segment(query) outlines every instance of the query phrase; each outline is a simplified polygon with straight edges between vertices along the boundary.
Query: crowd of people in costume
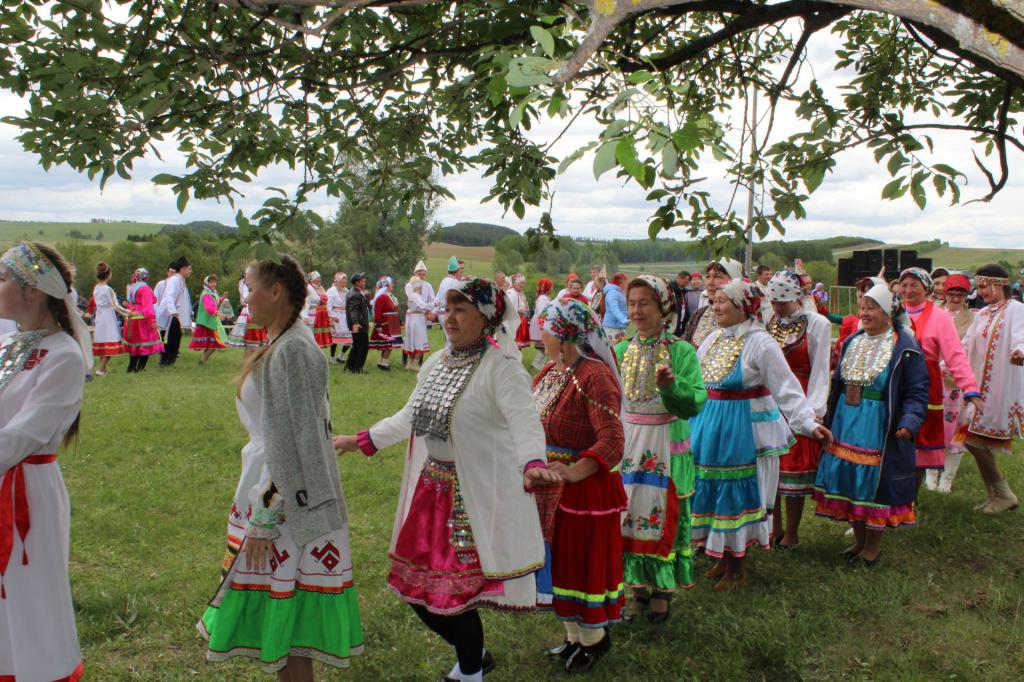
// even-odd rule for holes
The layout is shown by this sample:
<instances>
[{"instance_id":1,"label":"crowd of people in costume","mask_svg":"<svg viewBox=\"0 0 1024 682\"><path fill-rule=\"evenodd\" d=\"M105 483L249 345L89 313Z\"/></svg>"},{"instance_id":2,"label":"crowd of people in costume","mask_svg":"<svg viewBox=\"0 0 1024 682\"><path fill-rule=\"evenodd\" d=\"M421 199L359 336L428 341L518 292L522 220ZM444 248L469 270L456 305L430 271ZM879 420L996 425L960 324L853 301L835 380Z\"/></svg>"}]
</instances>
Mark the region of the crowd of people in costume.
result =
<instances>
[{"instance_id":1,"label":"crowd of people in costume","mask_svg":"<svg viewBox=\"0 0 1024 682\"><path fill-rule=\"evenodd\" d=\"M656 624L669 620L674 595L699 583L695 554L711 558L703 574L717 593L745 586L750 548L790 550L801 543L800 524L809 497L817 515L850 525L852 540L836 563L866 568L879 564L885 532L918 523L920 487L948 492L964 451L972 453L987 491L979 512L1001 514L1019 504L996 461L1024 431L1024 304L1013 299L1007 270L988 264L973 274L985 307L971 313L966 275L909 268L888 282L882 275L857 282L858 312L844 319L819 313L824 298L798 268L746 277L740 264L726 257L706 265L699 294L691 295L693 276L613 275L595 267L588 283L571 274L560 292L548 278L538 281L532 313L522 275L466 276L456 258L435 294L421 262L407 284L404 326L392 278L381 278L371 299L364 274L336 275L330 289L287 254L250 264L239 281L242 307L228 335L215 275L206 277L190 346L205 354L233 345L247 351L237 385L238 416L249 437L228 521L222 581L197 625L211 661L251 656L284 681L313 680L313 661L344 668L365 645L349 542L350 524L336 456L357 451L368 457L407 441L386 584L455 654L445 680L479 680L498 663L487 648L480 607L516 612L549 611L564 624L564 639L545 652L555 669L585 673L612 649L612 625L639 619ZM0 649L0 678L77 681L82 673L67 573L70 529L67 498L55 452L77 434L84 383L118 347L127 347L137 372L151 353L173 365L182 330L194 325L184 281L191 269L183 258L152 291L145 270L135 271L123 305L109 286L110 267L98 265L93 336L74 303L71 268L57 251L39 244L22 242L0 256L0 315L18 326L0 337L0 506L0 572L0 622L17 623ZM400 411L351 434L333 434L328 393L329 358L361 373L369 349L379 350L382 371L400 347L407 367L418 370L415 387ZM435 318L442 323L446 345L431 354L425 329ZM521 352L532 344L537 347L531 378Z\"/></svg>"}]
</instances>

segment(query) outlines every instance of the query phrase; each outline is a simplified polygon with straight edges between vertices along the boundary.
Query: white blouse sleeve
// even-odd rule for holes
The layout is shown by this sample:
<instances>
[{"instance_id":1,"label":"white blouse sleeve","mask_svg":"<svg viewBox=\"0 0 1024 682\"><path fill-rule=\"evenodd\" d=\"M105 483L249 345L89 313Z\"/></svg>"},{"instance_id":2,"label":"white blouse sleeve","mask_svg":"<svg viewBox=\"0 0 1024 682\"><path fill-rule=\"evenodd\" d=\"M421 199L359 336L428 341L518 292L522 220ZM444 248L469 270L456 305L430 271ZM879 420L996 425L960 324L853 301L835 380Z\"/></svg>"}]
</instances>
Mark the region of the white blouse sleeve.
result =
<instances>
[{"instance_id":1,"label":"white blouse sleeve","mask_svg":"<svg viewBox=\"0 0 1024 682\"><path fill-rule=\"evenodd\" d=\"M781 349L771 336L766 333L754 335L748 342L743 354L744 362L752 377L756 376L761 384L768 388L793 431L801 435L812 436L817 425L814 412L798 381L790 369Z\"/></svg>"},{"instance_id":2,"label":"white blouse sleeve","mask_svg":"<svg viewBox=\"0 0 1024 682\"><path fill-rule=\"evenodd\" d=\"M428 376L439 355L432 355L421 368L417 378L417 384L403 408L393 415L380 420L369 429L369 434L375 449L379 451L409 438L412 431L413 405L415 396L422 383Z\"/></svg>"},{"instance_id":3,"label":"white blouse sleeve","mask_svg":"<svg viewBox=\"0 0 1024 682\"><path fill-rule=\"evenodd\" d=\"M54 443L64 436L78 415L81 407L84 389L84 375L82 369L82 359L76 347L74 352L52 348L34 369L22 371L22 375L12 379L8 389L15 389L14 383L33 374L34 383L26 394L20 395L21 404L14 416L0 428L0 474L4 473L27 457L34 454L55 454ZM3 396L3 400L16 399L12 396Z\"/></svg>"},{"instance_id":4,"label":"white blouse sleeve","mask_svg":"<svg viewBox=\"0 0 1024 682\"><path fill-rule=\"evenodd\" d=\"M520 472L524 471L527 463L537 460L546 461L546 438L535 404L531 389L530 376L520 362L510 358L501 358L493 375L491 385L493 404L498 405L506 419L516 455ZM487 352L499 352L496 348Z\"/></svg>"},{"instance_id":5,"label":"white blouse sleeve","mask_svg":"<svg viewBox=\"0 0 1024 682\"><path fill-rule=\"evenodd\" d=\"M827 407L827 403L830 386L830 363L832 334L831 323L824 317L819 314L809 315L807 331L808 339L808 348L811 364L811 372L808 383L807 400L818 418L824 418Z\"/></svg>"}]
</instances>

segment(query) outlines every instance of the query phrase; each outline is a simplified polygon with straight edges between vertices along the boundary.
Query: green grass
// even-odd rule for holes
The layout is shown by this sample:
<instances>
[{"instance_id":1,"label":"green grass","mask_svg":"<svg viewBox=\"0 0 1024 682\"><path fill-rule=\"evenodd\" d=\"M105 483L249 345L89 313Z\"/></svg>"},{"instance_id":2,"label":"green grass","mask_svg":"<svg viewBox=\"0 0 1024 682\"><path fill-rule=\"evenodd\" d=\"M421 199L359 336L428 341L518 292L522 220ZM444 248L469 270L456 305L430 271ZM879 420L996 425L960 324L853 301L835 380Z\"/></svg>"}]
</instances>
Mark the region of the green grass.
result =
<instances>
[{"instance_id":1,"label":"green grass","mask_svg":"<svg viewBox=\"0 0 1024 682\"><path fill-rule=\"evenodd\" d=\"M163 224L127 222L107 223L103 224L91 223L15 221L0 221L0 243L29 240L52 244L69 239L68 233L72 230L94 237L100 232L104 233L102 241L93 239L88 241L106 245L125 240L130 234L141 235L155 234L162 228Z\"/></svg>"},{"instance_id":2,"label":"green grass","mask_svg":"<svg viewBox=\"0 0 1024 682\"><path fill-rule=\"evenodd\" d=\"M968 458L949 497L925 492L921 526L887 535L881 565L873 570L847 571L836 555L845 545L842 526L805 515L801 547L786 553L755 553L748 588L734 594L716 595L706 580L674 599L671 619L665 626L625 625L613 629L614 648L588 678L596 681L710 679L735 680L1016 679L1024 656L1024 530L1020 511L990 518L970 510L983 493L976 470ZM197 367L197 354L186 350L174 369L151 366L142 375L126 376L124 355L111 361L111 374L87 385L80 445L60 457L73 504L71 579L89 680L268 680L250 660L218 665L207 663L193 627L218 583L227 513L239 473L239 451L247 439L235 413L232 379L241 364L241 352L217 352L208 367ZM388 545L401 474L403 446L395 446L370 459L352 453L339 460L348 504L355 573L366 633L366 650L347 673L319 667L320 680L435 680L449 669L454 655L385 586ZM516 616L485 611L486 642L500 664L490 682L559 679L561 675L539 652L561 640L562 629L551 614ZM371 353L368 375L352 377L331 366L331 401L335 431L348 434L396 411L410 395L415 375L397 368L386 374L373 368L377 354ZM1009 479L1024 488L1024 466L1017 459L1007 462ZM698 575L708 566L698 559Z\"/></svg>"}]
</instances>

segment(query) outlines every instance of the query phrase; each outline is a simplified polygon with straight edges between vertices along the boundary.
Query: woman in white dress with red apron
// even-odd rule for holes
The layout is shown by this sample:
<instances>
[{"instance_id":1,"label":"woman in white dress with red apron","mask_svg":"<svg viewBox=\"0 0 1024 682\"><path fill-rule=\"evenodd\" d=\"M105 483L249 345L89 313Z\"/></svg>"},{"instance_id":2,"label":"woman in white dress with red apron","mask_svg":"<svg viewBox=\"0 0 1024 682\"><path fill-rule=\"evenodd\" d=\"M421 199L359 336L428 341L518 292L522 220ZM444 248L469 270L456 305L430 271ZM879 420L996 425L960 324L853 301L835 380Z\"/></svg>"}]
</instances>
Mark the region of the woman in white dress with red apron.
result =
<instances>
[{"instance_id":1,"label":"woman in white dress with red apron","mask_svg":"<svg viewBox=\"0 0 1024 682\"><path fill-rule=\"evenodd\" d=\"M0 335L0 566L0 679L37 682L76 682L83 674L68 575L70 543L70 504L57 459L57 450L76 435L85 379L92 366L91 337L71 299L71 268L58 253L43 245L20 243L0 256L0 317L16 320L22 331Z\"/></svg>"}]
</instances>

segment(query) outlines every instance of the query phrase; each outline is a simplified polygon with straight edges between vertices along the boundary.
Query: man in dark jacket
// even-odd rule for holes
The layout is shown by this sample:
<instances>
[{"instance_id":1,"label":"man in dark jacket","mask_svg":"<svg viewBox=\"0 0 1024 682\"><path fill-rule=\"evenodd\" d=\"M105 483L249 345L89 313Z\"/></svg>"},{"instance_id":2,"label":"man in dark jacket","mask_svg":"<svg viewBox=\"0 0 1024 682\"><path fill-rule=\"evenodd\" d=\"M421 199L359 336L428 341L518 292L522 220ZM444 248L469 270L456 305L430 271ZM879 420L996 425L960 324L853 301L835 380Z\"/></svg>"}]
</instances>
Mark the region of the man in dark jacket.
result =
<instances>
[{"instance_id":1,"label":"man in dark jacket","mask_svg":"<svg viewBox=\"0 0 1024 682\"><path fill-rule=\"evenodd\" d=\"M347 295L345 303L347 322L352 335L352 348L348 355L346 366L347 371L354 373L362 373L369 349L369 303L365 289L366 279L365 273L356 273L351 280L352 288Z\"/></svg>"}]
</instances>

